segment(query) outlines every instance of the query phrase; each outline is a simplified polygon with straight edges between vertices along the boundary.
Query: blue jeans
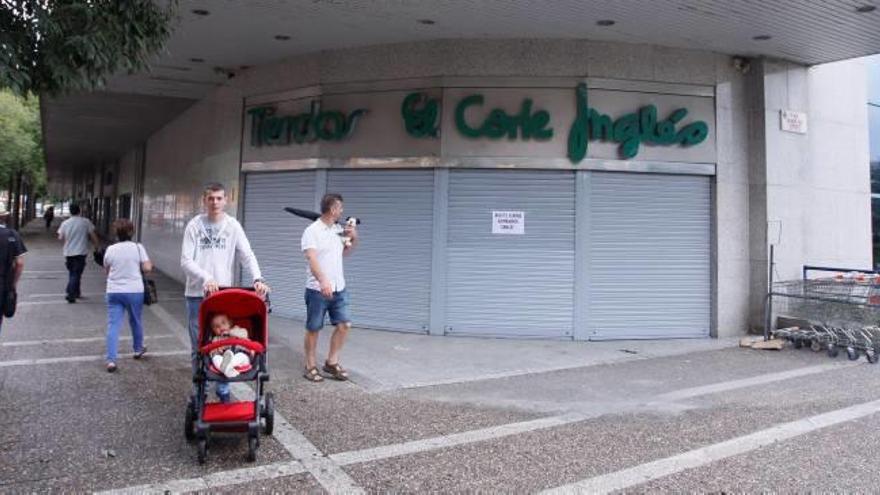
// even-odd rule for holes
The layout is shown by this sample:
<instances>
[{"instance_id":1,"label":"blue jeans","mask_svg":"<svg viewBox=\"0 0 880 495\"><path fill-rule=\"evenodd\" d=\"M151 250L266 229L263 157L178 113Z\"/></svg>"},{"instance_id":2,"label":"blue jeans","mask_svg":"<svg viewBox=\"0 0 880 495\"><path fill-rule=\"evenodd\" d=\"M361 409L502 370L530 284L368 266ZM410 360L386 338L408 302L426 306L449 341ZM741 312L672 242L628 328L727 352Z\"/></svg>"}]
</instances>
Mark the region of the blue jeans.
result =
<instances>
[{"instance_id":1,"label":"blue jeans","mask_svg":"<svg viewBox=\"0 0 880 495\"><path fill-rule=\"evenodd\" d=\"M323 328L326 314L330 316L330 323L334 326L341 323L350 323L351 319L349 313L349 295L347 289L343 289L342 291L334 292L331 299L326 299L320 291L306 288L304 297L307 310L306 325L306 329L311 332L315 332L319 331Z\"/></svg>"},{"instance_id":2,"label":"blue jeans","mask_svg":"<svg viewBox=\"0 0 880 495\"><path fill-rule=\"evenodd\" d=\"M189 334L191 345L191 358L194 373L198 368L199 363L196 360L199 344L198 340L199 332L199 309L204 297L192 297L186 296L187 318L187 329ZM229 397L229 383L221 383L217 382L216 392L219 397Z\"/></svg>"},{"instance_id":3,"label":"blue jeans","mask_svg":"<svg viewBox=\"0 0 880 495\"><path fill-rule=\"evenodd\" d=\"M67 298L77 298L81 296L80 288L82 275L86 265L86 255L81 255L79 256L72 256L66 257L65 264L69 274L69 278L66 290Z\"/></svg>"},{"instance_id":4,"label":"blue jeans","mask_svg":"<svg viewBox=\"0 0 880 495\"><path fill-rule=\"evenodd\" d=\"M133 339L133 350L137 353L144 349L143 341L144 335L141 316L143 307L144 292L136 293L107 293L106 298L108 313L108 327L106 339L107 352L106 356L107 362L115 362L117 358L117 351L119 334L126 310L129 315L129 324L131 328Z\"/></svg>"}]
</instances>

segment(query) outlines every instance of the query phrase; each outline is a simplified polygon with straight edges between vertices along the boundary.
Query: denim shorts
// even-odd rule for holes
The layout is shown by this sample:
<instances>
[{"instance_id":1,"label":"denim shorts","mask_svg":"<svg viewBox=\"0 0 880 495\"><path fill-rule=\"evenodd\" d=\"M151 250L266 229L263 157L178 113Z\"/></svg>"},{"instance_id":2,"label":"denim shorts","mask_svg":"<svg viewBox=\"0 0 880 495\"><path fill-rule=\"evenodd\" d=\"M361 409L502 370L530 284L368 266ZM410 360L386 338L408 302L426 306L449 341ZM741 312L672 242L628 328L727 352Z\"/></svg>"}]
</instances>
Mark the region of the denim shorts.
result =
<instances>
[{"instance_id":1,"label":"denim shorts","mask_svg":"<svg viewBox=\"0 0 880 495\"><path fill-rule=\"evenodd\" d=\"M311 289L305 289L305 302L307 310L306 329L313 332L321 330L324 325L324 314L329 312L330 322L333 326L342 323L350 323L351 319L349 313L349 296L346 288L338 292L334 292L332 299L326 299L319 291Z\"/></svg>"}]
</instances>

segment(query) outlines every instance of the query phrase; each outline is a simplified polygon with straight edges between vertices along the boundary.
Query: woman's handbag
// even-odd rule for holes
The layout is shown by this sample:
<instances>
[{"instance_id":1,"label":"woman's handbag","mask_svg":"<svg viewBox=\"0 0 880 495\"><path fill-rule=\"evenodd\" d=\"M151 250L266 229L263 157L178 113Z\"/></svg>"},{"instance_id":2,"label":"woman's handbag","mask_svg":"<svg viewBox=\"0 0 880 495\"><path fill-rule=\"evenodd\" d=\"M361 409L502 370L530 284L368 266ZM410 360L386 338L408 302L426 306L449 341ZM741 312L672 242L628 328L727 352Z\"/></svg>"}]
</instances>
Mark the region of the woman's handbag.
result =
<instances>
[{"instance_id":1,"label":"woman's handbag","mask_svg":"<svg viewBox=\"0 0 880 495\"><path fill-rule=\"evenodd\" d=\"M96 248L93 253L93 258L96 264L103 267L103 260L105 252L105 250Z\"/></svg>"},{"instance_id":2,"label":"woman's handbag","mask_svg":"<svg viewBox=\"0 0 880 495\"><path fill-rule=\"evenodd\" d=\"M150 305L158 302L157 287L156 289L155 281L148 279L142 268L143 259L141 256L141 245L137 243L138 254L140 262L139 266L141 270L144 288L144 305Z\"/></svg>"}]
</instances>

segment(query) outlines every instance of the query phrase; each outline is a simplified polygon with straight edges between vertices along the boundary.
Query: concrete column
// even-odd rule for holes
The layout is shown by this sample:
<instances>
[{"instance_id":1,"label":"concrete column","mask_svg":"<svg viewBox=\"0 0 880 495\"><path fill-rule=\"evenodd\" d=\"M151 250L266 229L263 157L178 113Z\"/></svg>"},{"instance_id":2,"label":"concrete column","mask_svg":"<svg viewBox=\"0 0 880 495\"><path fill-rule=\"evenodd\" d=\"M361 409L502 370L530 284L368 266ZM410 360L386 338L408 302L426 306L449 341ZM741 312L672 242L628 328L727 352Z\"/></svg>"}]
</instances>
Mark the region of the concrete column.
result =
<instances>
[{"instance_id":1,"label":"concrete column","mask_svg":"<svg viewBox=\"0 0 880 495\"><path fill-rule=\"evenodd\" d=\"M851 268L870 268L871 238L865 71L860 61L849 61L810 68L782 61L760 60L754 62L749 79L749 247L751 271L750 319L754 328L763 325L763 297L767 289L768 265L768 244L776 244L775 280L799 279L804 264L840 266ZM795 133L781 130L780 115L781 110L803 112L807 117L807 133Z\"/></svg>"}]
</instances>

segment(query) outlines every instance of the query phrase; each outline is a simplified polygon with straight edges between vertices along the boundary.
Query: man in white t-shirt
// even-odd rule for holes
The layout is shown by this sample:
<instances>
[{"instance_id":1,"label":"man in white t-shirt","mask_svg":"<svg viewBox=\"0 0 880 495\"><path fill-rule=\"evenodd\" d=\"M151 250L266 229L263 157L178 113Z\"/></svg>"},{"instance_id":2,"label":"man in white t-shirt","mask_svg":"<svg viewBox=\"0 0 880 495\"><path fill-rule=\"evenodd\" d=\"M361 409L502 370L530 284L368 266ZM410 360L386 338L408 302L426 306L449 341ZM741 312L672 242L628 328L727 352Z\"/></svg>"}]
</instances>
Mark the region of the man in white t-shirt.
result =
<instances>
[{"instance_id":1,"label":"man in white t-shirt","mask_svg":"<svg viewBox=\"0 0 880 495\"><path fill-rule=\"evenodd\" d=\"M63 252L66 267L69 273L69 278L66 290L66 300L70 303L75 303L77 299L82 297L80 288L82 274L86 265L86 257L88 253L90 239L95 249L99 246L99 240L95 232L95 228L91 221L80 216L80 206L71 203L70 208L71 217L61 223L57 232L58 238L64 242Z\"/></svg>"},{"instance_id":2,"label":"man in white t-shirt","mask_svg":"<svg viewBox=\"0 0 880 495\"><path fill-rule=\"evenodd\" d=\"M199 345L198 339L199 311L200 304L205 297L214 293L221 287L233 286L236 255L240 258L241 263L253 278L253 287L259 296L265 296L270 290L262 277L258 263L243 229L238 221L225 213L225 209L227 201L224 187L219 183L207 185L203 192L203 205L206 213L195 216L187 225L182 239L181 266L186 276L185 294L186 298L188 329L191 342L193 366ZM217 388L217 394L221 401L226 402L230 399L228 384L220 383Z\"/></svg>"},{"instance_id":3,"label":"man in white t-shirt","mask_svg":"<svg viewBox=\"0 0 880 495\"><path fill-rule=\"evenodd\" d=\"M317 368L316 351L319 331L324 327L324 314L329 314L331 324L335 326L330 343L330 349L322 370L337 380L348 380L348 373L339 363L339 355L351 326L351 320L348 309L349 299L343 272L343 255L348 255L357 244L358 240L356 228L352 226L341 227L337 224L343 212L343 199L341 195L328 192L321 200L321 217L307 227L303 233L301 241L301 248L308 262L305 301L307 310L306 329L304 340L305 366L304 377L313 382L324 381ZM344 245L341 234L351 239L351 245Z\"/></svg>"}]
</instances>

